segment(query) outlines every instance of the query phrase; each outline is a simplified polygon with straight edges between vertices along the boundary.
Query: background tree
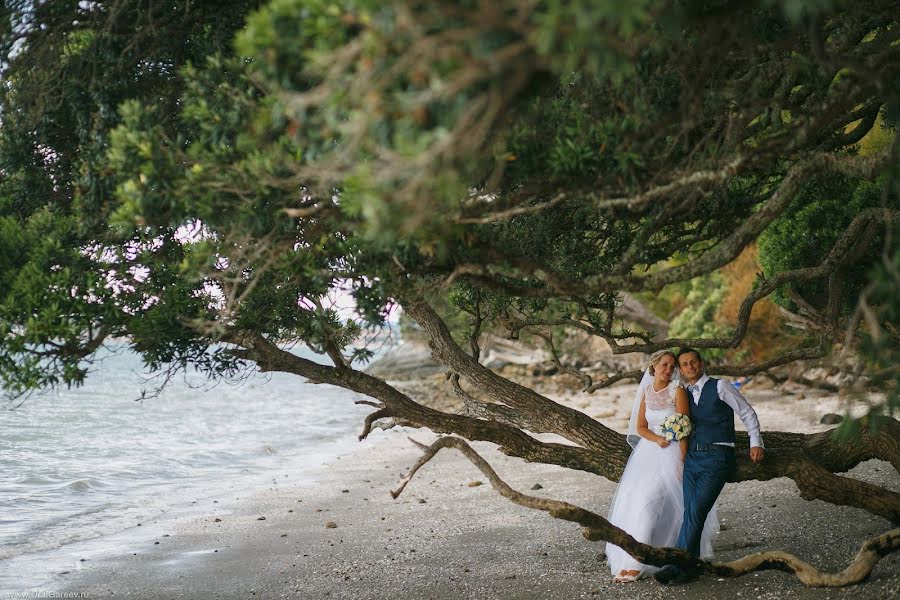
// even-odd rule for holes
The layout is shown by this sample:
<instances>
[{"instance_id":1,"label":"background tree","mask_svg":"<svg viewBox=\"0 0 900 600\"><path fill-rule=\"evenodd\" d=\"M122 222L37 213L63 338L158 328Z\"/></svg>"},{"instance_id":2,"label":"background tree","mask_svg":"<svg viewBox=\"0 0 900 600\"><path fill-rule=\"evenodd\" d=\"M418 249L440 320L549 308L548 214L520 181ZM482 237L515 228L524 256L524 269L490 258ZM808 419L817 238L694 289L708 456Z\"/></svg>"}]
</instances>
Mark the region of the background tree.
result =
<instances>
[{"instance_id":1,"label":"background tree","mask_svg":"<svg viewBox=\"0 0 900 600\"><path fill-rule=\"evenodd\" d=\"M259 8L249 1L210 6L196 2L6 2L0 144L0 334L0 377L10 393L82 381L93 353L111 336L124 337L150 368L198 368L213 377L232 377L247 365L292 373L366 394L374 400L361 435L399 424L460 436L440 438L408 476L444 446L461 449L509 499L584 525L587 538L611 540L647 564L677 563L732 577L759 568L789 569L809 585L840 585L864 579L881 556L900 548L900 529L869 541L846 572L830 576L785 553L766 553L726 564L702 562L680 551L645 547L588 510L527 497L508 488L460 438L491 441L507 454L618 478L630 452L621 434L497 374L480 364L480 335L486 328L541 334L556 359L589 393L637 372L592 376L558 360L557 333L574 329L604 339L617 354L688 345L704 349L740 348L756 302L778 291L811 323L802 342L763 362L716 366L710 374L752 374L799 359L843 353L860 381L888 387L888 402L895 403L897 330L891 292L896 266L899 44L896 3L626 2L399 2L276 0ZM855 506L898 524L900 493L835 474L873 457L900 465L900 423L888 415L856 420L854 438L766 432L767 460L759 469L740 459L734 480L791 477L804 497ZM621 293L654 292L718 272L760 238L764 271L741 304L732 331L712 337L666 339L622 325ZM322 299L337 288L351 289L364 325L380 327L394 303L419 324L467 409L463 414L440 413L356 367L369 351L349 348L361 325L341 319ZM438 297L470 316L466 343L455 340L432 303ZM285 350L299 341L331 357L332 366L312 363ZM804 245L790 241L793 234L809 239L824 214L830 230ZM558 433L572 444L544 443L525 431ZM858 151L879 130L881 142Z\"/></svg>"}]
</instances>

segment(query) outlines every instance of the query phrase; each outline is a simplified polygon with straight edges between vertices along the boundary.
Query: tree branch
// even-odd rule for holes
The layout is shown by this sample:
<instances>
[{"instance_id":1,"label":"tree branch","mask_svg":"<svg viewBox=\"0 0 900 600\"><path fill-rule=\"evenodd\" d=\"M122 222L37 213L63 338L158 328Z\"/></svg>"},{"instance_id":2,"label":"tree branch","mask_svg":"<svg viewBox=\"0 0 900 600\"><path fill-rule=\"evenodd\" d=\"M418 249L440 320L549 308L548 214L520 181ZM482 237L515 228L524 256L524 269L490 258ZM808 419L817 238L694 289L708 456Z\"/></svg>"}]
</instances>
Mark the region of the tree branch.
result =
<instances>
[{"instance_id":1,"label":"tree branch","mask_svg":"<svg viewBox=\"0 0 900 600\"><path fill-rule=\"evenodd\" d=\"M634 344L619 344L618 339L625 336L608 334L584 323L570 319L540 320L520 320L510 319L506 326L518 328L533 324L557 325L573 327L594 335L602 337L609 343L614 354L640 352L648 354L658 350L676 347L711 348L736 348L741 344L747 333L752 310L756 303L781 287L790 284L824 278L833 274L841 267L857 258L874 236L876 223L888 227L900 221L900 210L884 208L870 208L862 211L856 216L819 265L785 271L767 279L761 275L756 286L742 301L735 326L730 337L714 338L672 338L656 341L645 341ZM709 374L736 375L749 375L802 358L818 358L824 355L825 351L818 352L807 349L792 351L776 359L757 365L720 367ZM605 381L597 386L590 384L584 390L590 392L612 384L615 380ZM831 301L829 314L834 318L836 309L835 301ZM842 335L831 322L832 327L827 332L832 335ZM830 322L819 322L816 329L827 327Z\"/></svg>"},{"instance_id":2,"label":"tree branch","mask_svg":"<svg viewBox=\"0 0 900 600\"><path fill-rule=\"evenodd\" d=\"M672 548L658 548L641 543L596 513L562 501L530 496L517 491L504 482L489 464L463 440L455 437L442 437L427 447L413 440L424 452L406 475L400 481L398 487L390 492L393 499L398 497L421 467L427 464L442 448L453 448L459 451L481 471L500 495L521 506L546 512L556 518L582 525L584 537L591 541L607 541L620 547L642 563L657 566L674 565L721 577L736 577L757 571L772 569L786 571L795 575L801 582L810 587L836 587L854 584L866 580L880 559L900 549L900 529L894 529L865 542L850 565L841 572L829 573L821 571L794 555L780 551L762 552L725 563L707 561L694 557L683 550Z\"/></svg>"},{"instance_id":3,"label":"tree branch","mask_svg":"<svg viewBox=\"0 0 900 600\"><path fill-rule=\"evenodd\" d=\"M612 208L626 208L633 211L645 206L654 200L669 197L686 187L699 187L704 184L713 185L721 184L739 173L742 166L747 162L746 157L738 155L727 162L719 169L703 170L681 175L669 183L654 187L635 195L616 197L596 197L589 194L588 199L592 200L594 207L601 210Z\"/></svg>"},{"instance_id":4,"label":"tree branch","mask_svg":"<svg viewBox=\"0 0 900 600\"><path fill-rule=\"evenodd\" d=\"M457 218L455 222L462 225L471 225L475 224L480 225L487 224L502 220L507 220L516 216L527 214L531 214L553 208L565 200L567 196L565 193L560 193L550 200L536 205L518 206L486 215L482 217L463 217Z\"/></svg>"},{"instance_id":5,"label":"tree branch","mask_svg":"<svg viewBox=\"0 0 900 600\"><path fill-rule=\"evenodd\" d=\"M366 435L376 427L375 420L390 417L412 427L426 427L437 433L451 433L474 440L487 441L497 444L502 452L533 462L552 464L599 474L616 481L620 477L628 457L624 437L607 428L609 452L598 452L584 447L538 441L516 427L493 421L446 413L423 406L380 379L351 368L342 369L319 364L281 349L258 333L250 332L231 332L223 341L241 346L230 351L234 356L255 362L263 372L278 371L300 375L314 382L334 385L375 398L381 402L382 407L368 417L364 431ZM603 427L581 413L577 413L585 419Z\"/></svg>"},{"instance_id":6,"label":"tree branch","mask_svg":"<svg viewBox=\"0 0 900 600\"><path fill-rule=\"evenodd\" d=\"M542 285L537 285L503 281L484 264L469 263L457 265L449 280L463 277L482 287L515 297L534 298L575 297L627 291L659 290L672 283L688 280L721 267L735 259L768 225L782 214L792 202L811 172L832 171L851 176L871 179L889 159L888 150L870 156L838 156L826 153L812 155L796 162L783 178L774 193L729 236L710 250L683 264L644 275L629 274L621 275L596 274L575 282L543 266L530 264L514 257L505 257L506 261L530 277L536 278Z\"/></svg>"},{"instance_id":7,"label":"tree branch","mask_svg":"<svg viewBox=\"0 0 900 600\"><path fill-rule=\"evenodd\" d=\"M622 436L576 410L557 403L528 388L515 383L495 373L477 362L457 345L440 316L419 296L408 301L401 298L401 303L406 313L416 321L429 336L429 345L436 360L445 365L452 371L461 374L487 395L512 408L530 414L531 418L542 424L541 430L555 433L581 446L604 454L613 455L624 450Z\"/></svg>"}]
</instances>

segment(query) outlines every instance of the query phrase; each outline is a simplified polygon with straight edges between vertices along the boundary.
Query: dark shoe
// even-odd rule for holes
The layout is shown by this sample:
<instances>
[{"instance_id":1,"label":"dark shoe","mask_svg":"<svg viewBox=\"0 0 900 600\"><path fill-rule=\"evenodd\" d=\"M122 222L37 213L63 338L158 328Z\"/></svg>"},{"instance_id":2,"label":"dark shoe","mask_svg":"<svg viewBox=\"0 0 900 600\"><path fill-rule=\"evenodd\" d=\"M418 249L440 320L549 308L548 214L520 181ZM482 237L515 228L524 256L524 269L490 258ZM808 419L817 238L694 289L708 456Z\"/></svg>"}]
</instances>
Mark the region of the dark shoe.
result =
<instances>
[{"instance_id":1,"label":"dark shoe","mask_svg":"<svg viewBox=\"0 0 900 600\"><path fill-rule=\"evenodd\" d=\"M672 580L682 572L678 567L669 564L653 574L654 579L663 585L669 585Z\"/></svg>"},{"instance_id":2,"label":"dark shoe","mask_svg":"<svg viewBox=\"0 0 900 600\"><path fill-rule=\"evenodd\" d=\"M672 586L682 585L690 583L698 579L699 577L699 573L689 571L681 570L681 572L673 578L670 581L667 585Z\"/></svg>"},{"instance_id":3,"label":"dark shoe","mask_svg":"<svg viewBox=\"0 0 900 600\"><path fill-rule=\"evenodd\" d=\"M654 574L654 577L660 584L668 586L675 586L690 583L698 578L698 573L690 572L673 565L669 565Z\"/></svg>"}]
</instances>

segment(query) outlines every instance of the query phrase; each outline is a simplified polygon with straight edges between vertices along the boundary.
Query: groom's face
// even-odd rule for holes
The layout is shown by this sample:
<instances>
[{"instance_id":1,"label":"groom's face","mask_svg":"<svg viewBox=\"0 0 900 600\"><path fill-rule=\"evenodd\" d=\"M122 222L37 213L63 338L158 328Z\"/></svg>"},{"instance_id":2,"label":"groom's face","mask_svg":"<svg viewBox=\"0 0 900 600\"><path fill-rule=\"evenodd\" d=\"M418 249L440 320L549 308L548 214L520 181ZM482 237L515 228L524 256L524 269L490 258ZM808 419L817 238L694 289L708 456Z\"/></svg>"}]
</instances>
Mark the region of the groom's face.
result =
<instances>
[{"instance_id":1,"label":"groom's face","mask_svg":"<svg viewBox=\"0 0 900 600\"><path fill-rule=\"evenodd\" d=\"M701 377L703 372L703 362L695 352L691 352L681 356L679 359L679 366L681 373L686 380L693 383Z\"/></svg>"}]
</instances>

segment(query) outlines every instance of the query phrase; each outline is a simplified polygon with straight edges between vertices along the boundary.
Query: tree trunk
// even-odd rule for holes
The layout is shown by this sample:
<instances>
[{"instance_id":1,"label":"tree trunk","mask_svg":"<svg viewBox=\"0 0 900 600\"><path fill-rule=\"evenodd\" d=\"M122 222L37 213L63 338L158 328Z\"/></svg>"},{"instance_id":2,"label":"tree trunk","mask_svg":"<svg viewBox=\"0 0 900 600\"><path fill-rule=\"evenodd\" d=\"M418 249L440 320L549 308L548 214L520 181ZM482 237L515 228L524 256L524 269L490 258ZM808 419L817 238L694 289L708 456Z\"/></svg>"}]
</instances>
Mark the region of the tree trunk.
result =
<instances>
[{"instance_id":1,"label":"tree trunk","mask_svg":"<svg viewBox=\"0 0 900 600\"><path fill-rule=\"evenodd\" d=\"M838 504L858 507L900 524L900 494L883 488L834 474L847 471L863 461L876 458L888 461L896 468L900 467L900 422L892 418L861 419L859 435L844 442L837 441L832 431L813 434L765 432L766 458L760 466L752 463L748 457L749 441L746 433L739 433L737 439L737 468L731 481L760 480L787 477L795 481L804 499L819 499ZM469 381L474 386L501 404L495 407L482 406L483 415L517 427L526 425L529 431L557 434L588 449L602 454L605 459L601 472L592 470L593 463L587 464L587 470L616 481L620 478L631 449L624 441L624 437L580 412L561 405L529 389L506 379L480 364L455 342L441 319L427 303L419 298L403 304L405 310L428 333L434 358ZM504 448L505 452L516 455L515 448Z\"/></svg>"},{"instance_id":2,"label":"tree trunk","mask_svg":"<svg viewBox=\"0 0 900 600\"><path fill-rule=\"evenodd\" d=\"M263 371L284 371L304 376L315 382L336 385L377 399L376 411L367 418L361 437L367 436L376 422L383 419L413 427L426 427L437 433L455 434L467 439L493 442L507 455L519 457L529 462L541 462L594 473L613 481L620 479L631 451L623 436L579 411L559 404L486 368L465 352L452 338L444 323L426 302L418 300L403 305L428 334L434 358L500 403L482 406L484 418L445 413L423 406L380 379L353 369L340 361L335 367L324 366L286 352L258 334L234 334L227 340L242 347L234 353L256 362ZM878 457L900 466L900 422L887 416L874 420L862 420L859 436L847 442L837 442L831 432L809 434L765 432L766 458L760 465L754 465L742 449L750 447L747 434L738 434L737 468L731 481L762 480L785 476L796 482L802 497L861 508L895 523L900 523L900 494L877 486L833 474L847 471L863 461ZM536 433L555 433L573 444L543 442L526 433L523 428Z\"/></svg>"}]
</instances>

